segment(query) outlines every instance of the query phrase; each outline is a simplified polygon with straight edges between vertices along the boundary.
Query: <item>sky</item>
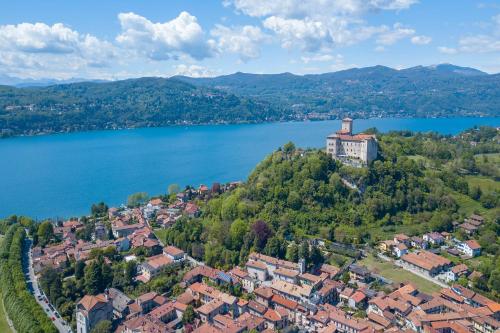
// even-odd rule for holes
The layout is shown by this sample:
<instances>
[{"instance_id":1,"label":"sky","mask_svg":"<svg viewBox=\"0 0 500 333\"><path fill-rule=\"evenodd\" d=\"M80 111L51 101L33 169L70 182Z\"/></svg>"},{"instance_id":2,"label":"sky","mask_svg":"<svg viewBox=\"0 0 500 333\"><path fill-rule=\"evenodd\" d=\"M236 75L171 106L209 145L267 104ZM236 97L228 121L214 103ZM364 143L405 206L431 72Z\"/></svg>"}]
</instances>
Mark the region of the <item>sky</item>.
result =
<instances>
[{"instance_id":1,"label":"sky","mask_svg":"<svg viewBox=\"0 0 500 333\"><path fill-rule=\"evenodd\" d=\"M146 76L159 76L166 77L179 74L197 77L224 75L236 72L309 74L329 72L355 67L383 65L399 69L420 65L424 66L447 63L476 68L491 73L500 73L500 1L446 0L43 0L3 1L0 5L0 75L38 79L42 78L65 79L76 78L112 80Z\"/></svg>"}]
</instances>

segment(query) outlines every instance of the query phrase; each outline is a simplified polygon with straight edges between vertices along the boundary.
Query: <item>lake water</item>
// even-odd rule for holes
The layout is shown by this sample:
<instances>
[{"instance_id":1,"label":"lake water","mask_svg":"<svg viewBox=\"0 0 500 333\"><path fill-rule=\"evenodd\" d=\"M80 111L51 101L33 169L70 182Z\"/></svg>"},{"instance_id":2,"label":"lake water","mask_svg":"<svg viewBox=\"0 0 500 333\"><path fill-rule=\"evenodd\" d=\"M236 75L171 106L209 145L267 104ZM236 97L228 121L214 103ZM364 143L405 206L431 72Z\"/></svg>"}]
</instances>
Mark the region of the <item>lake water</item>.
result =
<instances>
[{"instance_id":1,"label":"lake water","mask_svg":"<svg viewBox=\"0 0 500 333\"><path fill-rule=\"evenodd\" d=\"M169 184L176 183L182 186L189 184L196 186L202 183L210 185L214 181L223 182L245 180L256 164L278 147L291 140L301 147L324 147L325 137L339 128L340 121L317 122L274 123L251 125L227 125L151 128L129 130L88 132L32 137L23 137L0 140L0 218L11 214L26 215L36 218L79 216L88 213L91 203L103 201L111 205L118 205L126 201L128 195L141 190L152 195L165 193ZM476 125L500 126L500 118L456 118L452 119L382 119L354 120L354 131L361 131L371 126L383 131L406 129L416 131L434 131L447 134L454 134Z\"/></svg>"}]
</instances>

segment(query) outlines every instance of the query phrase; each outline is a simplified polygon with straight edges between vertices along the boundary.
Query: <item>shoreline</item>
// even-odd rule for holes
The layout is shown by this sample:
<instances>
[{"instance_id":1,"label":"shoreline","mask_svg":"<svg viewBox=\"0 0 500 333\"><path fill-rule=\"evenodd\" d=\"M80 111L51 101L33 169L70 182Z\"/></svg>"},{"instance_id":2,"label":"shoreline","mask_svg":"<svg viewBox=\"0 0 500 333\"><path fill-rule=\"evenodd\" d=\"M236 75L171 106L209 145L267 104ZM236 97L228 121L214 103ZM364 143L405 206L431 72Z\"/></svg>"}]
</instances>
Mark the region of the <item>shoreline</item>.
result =
<instances>
[{"instance_id":1,"label":"shoreline","mask_svg":"<svg viewBox=\"0 0 500 333\"><path fill-rule=\"evenodd\" d=\"M128 127L107 128L67 131L43 132L32 134L25 134L0 136L0 141L11 139L56 136L67 134L80 134L85 133L108 132L146 129L175 128L180 128L184 127L189 128L216 126L258 125L292 123L309 123L333 121L340 121L342 117L337 118L327 119L312 119L290 120L265 121L245 122L225 122L203 123L196 123L176 124L152 126ZM404 119L424 120L429 119L462 119L473 118L500 119L500 116L468 115L459 115L461 116L437 117L433 116L427 117L378 117L358 118L354 117L355 120L370 120L385 119L389 120Z\"/></svg>"}]
</instances>

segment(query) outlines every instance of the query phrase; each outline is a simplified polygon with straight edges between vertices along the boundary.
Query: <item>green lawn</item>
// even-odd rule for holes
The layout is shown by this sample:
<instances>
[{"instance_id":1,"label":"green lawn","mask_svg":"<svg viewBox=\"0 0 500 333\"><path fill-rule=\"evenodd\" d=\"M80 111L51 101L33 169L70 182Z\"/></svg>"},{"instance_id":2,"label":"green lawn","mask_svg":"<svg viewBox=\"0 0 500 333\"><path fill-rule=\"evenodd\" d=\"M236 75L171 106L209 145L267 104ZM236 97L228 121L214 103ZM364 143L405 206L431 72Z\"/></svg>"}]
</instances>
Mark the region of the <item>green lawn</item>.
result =
<instances>
[{"instance_id":1,"label":"green lawn","mask_svg":"<svg viewBox=\"0 0 500 333\"><path fill-rule=\"evenodd\" d=\"M480 176L466 176L466 179L470 187L471 186L478 186L483 192L486 191L500 191L500 182L494 180L488 177Z\"/></svg>"},{"instance_id":2,"label":"green lawn","mask_svg":"<svg viewBox=\"0 0 500 333\"><path fill-rule=\"evenodd\" d=\"M491 220L494 218L498 210L498 208L491 209L487 209L483 207L480 203L474 200L468 196L457 192L452 190L451 194L457 203L459 208L458 209L459 213L463 214L467 216L476 212Z\"/></svg>"},{"instance_id":3,"label":"green lawn","mask_svg":"<svg viewBox=\"0 0 500 333\"><path fill-rule=\"evenodd\" d=\"M3 303L0 296L0 332L12 333L10 332L12 332L7 322L5 311L3 305ZM3 235L0 235L0 243L1 243L3 239Z\"/></svg>"},{"instance_id":4,"label":"green lawn","mask_svg":"<svg viewBox=\"0 0 500 333\"><path fill-rule=\"evenodd\" d=\"M439 285L433 283L410 272L396 266L389 262L386 262L374 257L370 254L368 257L358 262L358 263L367 267L374 272L386 278L391 280L396 283L405 282L410 282L414 284L421 291L429 294L442 289Z\"/></svg>"},{"instance_id":5,"label":"green lawn","mask_svg":"<svg viewBox=\"0 0 500 333\"><path fill-rule=\"evenodd\" d=\"M161 229L154 229L154 233L158 239L159 239L163 242L165 242L165 237L167 230L168 229L159 228Z\"/></svg>"}]
</instances>

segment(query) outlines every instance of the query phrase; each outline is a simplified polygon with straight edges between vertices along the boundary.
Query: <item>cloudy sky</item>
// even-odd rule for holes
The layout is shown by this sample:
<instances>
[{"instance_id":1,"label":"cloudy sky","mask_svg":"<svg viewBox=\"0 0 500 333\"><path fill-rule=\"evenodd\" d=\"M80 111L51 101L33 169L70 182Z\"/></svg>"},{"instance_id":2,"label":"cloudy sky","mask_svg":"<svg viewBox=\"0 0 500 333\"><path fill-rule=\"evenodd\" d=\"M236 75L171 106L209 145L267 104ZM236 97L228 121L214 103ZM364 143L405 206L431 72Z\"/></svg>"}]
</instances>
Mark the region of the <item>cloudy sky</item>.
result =
<instances>
[{"instance_id":1,"label":"cloudy sky","mask_svg":"<svg viewBox=\"0 0 500 333\"><path fill-rule=\"evenodd\" d=\"M177 74L196 76L211 76L237 72L269 73L290 72L299 74L329 72L352 67L362 67L380 64L396 68L447 63L473 67L492 73L500 72L500 1L446 0L44 0L2 1L0 8L0 74L25 78L71 78L114 79L145 76L169 76Z\"/></svg>"}]
</instances>

